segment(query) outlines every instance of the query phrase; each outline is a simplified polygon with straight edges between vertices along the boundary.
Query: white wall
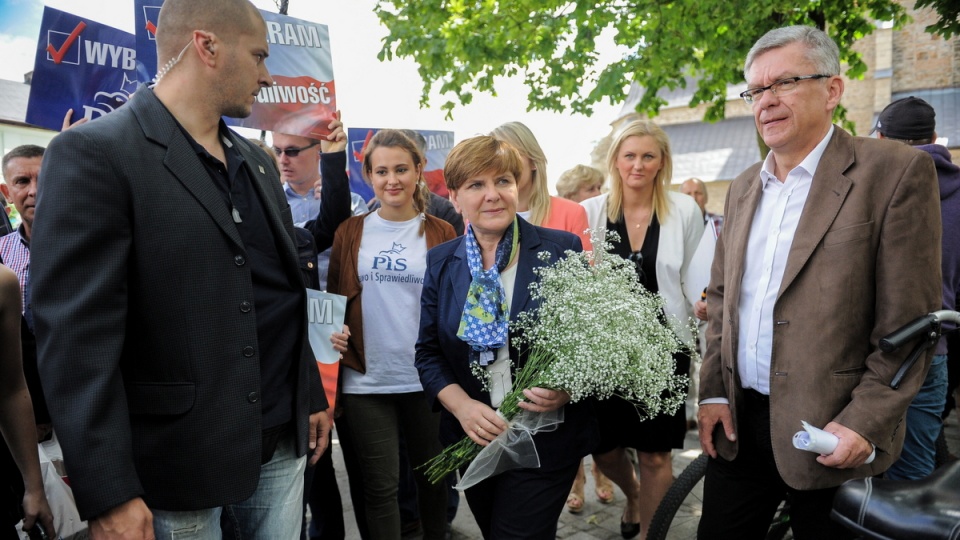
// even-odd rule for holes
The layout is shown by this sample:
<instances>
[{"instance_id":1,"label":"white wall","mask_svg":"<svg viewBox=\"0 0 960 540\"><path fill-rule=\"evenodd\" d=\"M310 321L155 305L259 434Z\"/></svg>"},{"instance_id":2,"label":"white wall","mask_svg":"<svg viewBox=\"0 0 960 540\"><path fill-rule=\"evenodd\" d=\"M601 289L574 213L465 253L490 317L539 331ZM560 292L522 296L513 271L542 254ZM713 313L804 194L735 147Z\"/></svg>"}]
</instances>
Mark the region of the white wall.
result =
<instances>
[{"instance_id":1,"label":"white wall","mask_svg":"<svg viewBox=\"0 0 960 540\"><path fill-rule=\"evenodd\" d=\"M25 144L34 144L46 147L51 139L57 134L57 132L36 128L13 125L0 123L0 148L2 152L0 155L4 155L16 147Z\"/></svg>"}]
</instances>

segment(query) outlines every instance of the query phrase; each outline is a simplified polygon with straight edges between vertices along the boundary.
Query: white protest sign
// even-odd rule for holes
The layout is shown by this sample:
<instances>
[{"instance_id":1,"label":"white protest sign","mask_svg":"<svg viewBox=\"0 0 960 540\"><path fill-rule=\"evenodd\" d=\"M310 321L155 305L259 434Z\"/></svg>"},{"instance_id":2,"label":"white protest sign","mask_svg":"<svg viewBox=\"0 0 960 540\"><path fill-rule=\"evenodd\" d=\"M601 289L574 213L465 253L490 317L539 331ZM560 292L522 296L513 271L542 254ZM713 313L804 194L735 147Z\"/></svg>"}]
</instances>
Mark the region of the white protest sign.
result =
<instances>
[{"instance_id":1,"label":"white protest sign","mask_svg":"<svg viewBox=\"0 0 960 540\"><path fill-rule=\"evenodd\" d=\"M342 332L345 314L346 297L339 295L319 291L307 288L307 308L309 340L318 363L325 364L333 364L339 362L339 352L334 349L330 341L331 335L335 332Z\"/></svg>"}]
</instances>

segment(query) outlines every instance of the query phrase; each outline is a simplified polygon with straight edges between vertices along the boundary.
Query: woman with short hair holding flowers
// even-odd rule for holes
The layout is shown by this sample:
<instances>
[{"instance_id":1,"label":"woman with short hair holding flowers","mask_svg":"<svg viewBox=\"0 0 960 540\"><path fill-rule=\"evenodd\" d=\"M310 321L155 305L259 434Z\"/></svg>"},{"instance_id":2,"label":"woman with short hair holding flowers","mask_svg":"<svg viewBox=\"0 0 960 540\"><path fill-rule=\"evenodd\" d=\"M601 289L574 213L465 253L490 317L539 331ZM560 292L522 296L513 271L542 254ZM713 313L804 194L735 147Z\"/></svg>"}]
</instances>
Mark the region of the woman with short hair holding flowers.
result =
<instances>
[{"instance_id":1,"label":"woman with short hair holding flowers","mask_svg":"<svg viewBox=\"0 0 960 540\"><path fill-rule=\"evenodd\" d=\"M528 359L511 345L510 323L520 312L537 308L528 287L536 278L534 269L562 258L566 250L581 251L581 242L574 234L535 227L517 215L517 179L522 171L521 157L515 148L491 136L478 136L459 143L448 155L443 173L453 202L469 223L466 234L429 251L421 304L420 334L416 348L416 363L427 398L441 413L441 439L448 446L466 436L485 447L509 426L495 411L511 388L513 375ZM567 392L535 387L524 391L523 410L537 413L563 410L565 420L552 432L538 432L531 437L539 455L539 468L516 468L485 479L465 491L468 504L485 538L555 539L558 518L581 457L590 452L598 435L589 402L570 404ZM482 372L488 386L471 370L473 364Z\"/></svg>"},{"instance_id":2,"label":"woman with short hair holding flowers","mask_svg":"<svg viewBox=\"0 0 960 540\"><path fill-rule=\"evenodd\" d=\"M634 262L638 278L647 290L660 294L664 301L666 321L682 342L692 347L691 323L695 298L687 298L682 287L692 257L703 233L702 215L695 201L686 195L671 191L672 160L668 137L655 123L645 120L635 120L624 126L615 138L607 155L610 192L581 202L587 211L591 228L618 232L619 241L613 244L612 252ZM596 404L602 440L593 457L601 469L627 495L627 505L621 521L621 535L631 539L647 528L660 501L673 481L671 448L682 448L686 430L686 418L683 406L673 415L664 414L642 422L633 403L615 397ZM676 374L688 375L690 360L687 354L676 354ZM635 471L625 452L628 447L637 449L640 475L639 483Z\"/></svg>"}]
</instances>

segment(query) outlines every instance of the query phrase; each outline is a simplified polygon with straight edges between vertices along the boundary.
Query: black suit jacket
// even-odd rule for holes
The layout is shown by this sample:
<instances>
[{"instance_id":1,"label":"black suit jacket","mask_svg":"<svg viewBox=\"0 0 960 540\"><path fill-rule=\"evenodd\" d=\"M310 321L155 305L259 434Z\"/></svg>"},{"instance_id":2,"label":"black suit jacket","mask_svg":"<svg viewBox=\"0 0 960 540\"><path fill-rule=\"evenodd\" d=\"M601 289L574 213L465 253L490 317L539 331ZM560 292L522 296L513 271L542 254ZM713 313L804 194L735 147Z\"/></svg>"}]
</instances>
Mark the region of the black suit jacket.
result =
<instances>
[{"instance_id":1,"label":"black suit jacket","mask_svg":"<svg viewBox=\"0 0 960 540\"><path fill-rule=\"evenodd\" d=\"M428 206L427 213L450 223L457 235L460 236L464 234L465 228L463 217L460 214L449 200L436 194L431 192Z\"/></svg>"},{"instance_id":2,"label":"black suit jacket","mask_svg":"<svg viewBox=\"0 0 960 540\"><path fill-rule=\"evenodd\" d=\"M427 253L427 266L421 300L421 316L415 363L427 398L435 410L441 410L441 441L445 446L455 443L465 435L457 419L439 403L436 395L449 384L459 384L471 398L490 405L489 393L483 389L481 381L472 374L469 363L469 345L456 336L471 279L466 253L465 237L460 237L435 247ZM510 317L513 322L519 313L536 308L538 303L530 297L529 284L536 280L534 268L551 263L564 256L566 250L580 251L582 247L579 237L568 232L536 227L519 218L520 235L519 254L514 290L510 305ZM534 436L543 471L550 471L571 465L593 450L600 438L590 399L579 403L565 405L565 420L556 431L539 433ZM515 366L514 371L525 364L526 357L511 345L510 354ZM549 262L537 258L540 252L550 252Z\"/></svg>"},{"instance_id":3,"label":"black suit jacket","mask_svg":"<svg viewBox=\"0 0 960 540\"><path fill-rule=\"evenodd\" d=\"M81 517L91 518L134 497L142 496L150 507L171 510L209 508L247 499L258 484L261 452L260 365L251 273L242 241L226 205L198 157L168 111L149 88L141 88L127 105L101 119L60 134L48 147L42 172L32 247L33 302L41 372L54 425L60 438ZM234 133L230 140L242 154L272 230L284 270L294 283L301 282L291 214L270 158ZM321 382L306 336L305 293L301 292L304 318L289 323L303 326L297 351L293 402L299 454L307 450L308 414L327 408ZM325 154L322 216L312 229L318 246L330 245L337 224L349 215L349 196L344 169L344 154Z\"/></svg>"}]
</instances>

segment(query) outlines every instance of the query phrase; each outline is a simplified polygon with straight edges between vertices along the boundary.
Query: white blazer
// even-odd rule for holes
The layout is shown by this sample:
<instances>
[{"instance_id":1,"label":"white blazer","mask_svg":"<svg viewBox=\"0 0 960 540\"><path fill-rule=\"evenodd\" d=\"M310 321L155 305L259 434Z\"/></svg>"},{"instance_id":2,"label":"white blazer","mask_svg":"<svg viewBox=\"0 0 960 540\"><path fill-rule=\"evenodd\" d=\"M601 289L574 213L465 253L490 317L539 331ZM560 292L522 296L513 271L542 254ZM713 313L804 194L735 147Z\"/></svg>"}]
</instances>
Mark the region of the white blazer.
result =
<instances>
[{"instance_id":1,"label":"white blazer","mask_svg":"<svg viewBox=\"0 0 960 540\"><path fill-rule=\"evenodd\" d=\"M700 298L687 298L684 292L684 282L687 276L691 260L696 250L704 231L704 224L702 212L692 197L668 190L669 215L665 221L661 220L656 266L656 275L660 295L664 300L666 313L674 331L681 340L690 347L694 347L690 326L695 323L693 304ZM580 202L586 210L590 227L594 230L606 228L608 194L603 194Z\"/></svg>"}]
</instances>

